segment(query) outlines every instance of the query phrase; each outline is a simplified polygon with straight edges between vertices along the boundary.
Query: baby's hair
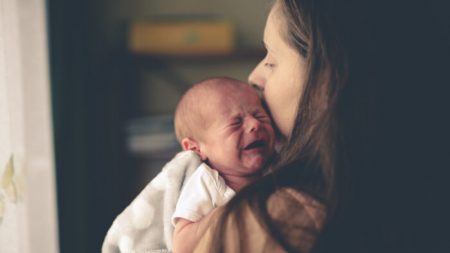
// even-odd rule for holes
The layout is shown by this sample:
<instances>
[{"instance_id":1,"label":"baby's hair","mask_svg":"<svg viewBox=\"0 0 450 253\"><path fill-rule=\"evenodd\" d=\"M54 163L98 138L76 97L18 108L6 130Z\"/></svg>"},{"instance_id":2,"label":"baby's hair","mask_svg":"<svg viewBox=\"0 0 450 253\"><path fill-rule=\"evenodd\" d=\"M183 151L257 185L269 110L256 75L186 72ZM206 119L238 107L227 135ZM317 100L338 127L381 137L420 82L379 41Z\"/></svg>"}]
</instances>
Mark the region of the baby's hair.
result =
<instances>
[{"instance_id":1,"label":"baby's hair","mask_svg":"<svg viewBox=\"0 0 450 253\"><path fill-rule=\"evenodd\" d=\"M203 112L203 107L208 105L204 103L213 93L223 92L233 90L239 90L246 86L246 84L239 80L227 77L212 77L196 83L184 93L177 105L174 118L175 129L175 133L178 141L181 143L182 139L189 137L198 138L195 130L199 127L205 127L207 123L205 120L206 118Z\"/></svg>"}]
</instances>

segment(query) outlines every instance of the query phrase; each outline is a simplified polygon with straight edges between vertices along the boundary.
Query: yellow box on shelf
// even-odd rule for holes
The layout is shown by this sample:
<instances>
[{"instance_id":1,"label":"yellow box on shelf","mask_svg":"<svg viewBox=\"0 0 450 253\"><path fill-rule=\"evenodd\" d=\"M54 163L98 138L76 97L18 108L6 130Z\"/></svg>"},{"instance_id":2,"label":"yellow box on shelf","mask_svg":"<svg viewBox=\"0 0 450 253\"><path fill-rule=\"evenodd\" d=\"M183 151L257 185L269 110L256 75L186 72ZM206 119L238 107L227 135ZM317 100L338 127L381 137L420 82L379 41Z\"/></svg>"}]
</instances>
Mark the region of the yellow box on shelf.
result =
<instances>
[{"instance_id":1,"label":"yellow box on shelf","mask_svg":"<svg viewBox=\"0 0 450 253\"><path fill-rule=\"evenodd\" d=\"M233 51L235 44L235 30L231 22L225 21L140 21L132 23L129 36L129 47L132 52L144 54L167 55L202 55L225 54Z\"/></svg>"}]
</instances>

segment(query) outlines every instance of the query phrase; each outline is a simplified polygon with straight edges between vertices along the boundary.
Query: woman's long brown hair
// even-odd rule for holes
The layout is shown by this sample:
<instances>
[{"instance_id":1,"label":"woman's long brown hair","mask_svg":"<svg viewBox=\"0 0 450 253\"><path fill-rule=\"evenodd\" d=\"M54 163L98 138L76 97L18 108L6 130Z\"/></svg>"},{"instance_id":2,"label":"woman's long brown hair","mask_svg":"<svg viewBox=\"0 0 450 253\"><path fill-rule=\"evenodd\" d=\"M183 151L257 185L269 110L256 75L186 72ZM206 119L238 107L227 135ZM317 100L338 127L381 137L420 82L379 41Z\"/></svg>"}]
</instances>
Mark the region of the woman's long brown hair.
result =
<instances>
[{"instance_id":1,"label":"woman's long brown hair","mask_svg":"<svg viewBox=\"0 0 450 253\"><path fill-rule=\"evenodd\" d=\"M442 118L442 106L435 106L438 94L431 88L449 79L444 66L448 64L450 35L442 32L449 27L436 17L420 18L431 11L429 6L416 6L412 4L392 3L388 6L376 1L292 0L277 0L272 8L278 8L278 17L284 21L286 29L283 34L287 42L306 58L307 66L307 78L299 104L294 128L290 138L274 163L270 167L271 173L239 193L227 205L215 230L215 243L211 252L222 252L224 247L222 240L226 221L233 216L237 223L236 234L242 231L239 216L244 204L249 204L261 224L287 252L298 252L282 233L283 229L276 225L267 211L267 200L279 188L292 187L319 200L327 209L327 221L318 237L312 252L382 252L395 246L409 252L418 252L419 246L435 245L436 240L441 243L444 233L431 235L432 229L439 229L440 216L430 215L428 207L415 205L415 196L423 196L420 200L436 206L442 196L437 189L425 197L426 190L436 188L441 184L427 183L422 178L422 168L427 168L427 177L431 177L437 182L441 182L440 172L432 168L439 168L443 156L436 156L438 141L444 131L437 131L440 125L431 123ZM445 207L440 205L432 211L444 214ZM417 238L402 243L401 238ZM417 111L422 113L415 118ZM412 214L418 215L418 221Z\"/></svg>"},{"instance_id":2,"label":"woman's long brown hair","mask_svg":"<svg viewBox=\"0 0 450 253\"><path fill-rule=\"evenodd\" d=\"M281 187L293 187L319 200L331 210L336 202L335 172L337 139L339 130L336 121L336 105L339 93L346 80L346 61L344 49L338 45L336 34L325 34L319 29L321 25L330 25L328 24L320 24L321 20L314 15L325 16L329 14L318 8L313 1L276 1L272 8L277 8L276 16L286 23L286 30L281 32L284 39L304 57L307 63L307 78L301 98L298 105L298 110L293 131L290 138L280 152L279 156L269 169L271 173L238 194L228 205L217 226L215 238L222 238L224 225L230 215L234 215L238 227L242 225L239 221L239 215L242 201L248 201L263 226L282 247L289 252L295 252L299 249L293 248L283 235L280 228L275 225L267 212L266 203L271 194ZM215 244L213 252L221 252L224 247L219 239ZM244 230L237 228L237 233Z\"/></svg>"}]
</instances>

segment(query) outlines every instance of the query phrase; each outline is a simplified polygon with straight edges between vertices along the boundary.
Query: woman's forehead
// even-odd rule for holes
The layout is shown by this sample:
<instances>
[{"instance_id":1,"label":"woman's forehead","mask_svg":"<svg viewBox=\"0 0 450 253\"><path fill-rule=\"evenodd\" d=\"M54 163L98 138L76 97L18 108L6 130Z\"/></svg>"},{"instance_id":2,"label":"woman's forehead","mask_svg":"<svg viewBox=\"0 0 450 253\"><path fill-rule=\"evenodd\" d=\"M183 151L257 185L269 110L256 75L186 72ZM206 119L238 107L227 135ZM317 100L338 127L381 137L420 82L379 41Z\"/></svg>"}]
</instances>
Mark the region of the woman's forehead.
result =
<instances>
[{"instance_id":1,"label":"woman's forehead","mask_svg":"<svg viewBox=\"0 0 450 253\"><path fill-rule=\"evenodd\" d=\"M282 42L282 36L286 28L283 24L283 17L280 12L280 8L275 5L274 5L271 10L269 14L267 19L266 24L264 31L263 41L267 49L272 51L277 49L272 45L277 44Z\"/></svg>"}]
</instances>

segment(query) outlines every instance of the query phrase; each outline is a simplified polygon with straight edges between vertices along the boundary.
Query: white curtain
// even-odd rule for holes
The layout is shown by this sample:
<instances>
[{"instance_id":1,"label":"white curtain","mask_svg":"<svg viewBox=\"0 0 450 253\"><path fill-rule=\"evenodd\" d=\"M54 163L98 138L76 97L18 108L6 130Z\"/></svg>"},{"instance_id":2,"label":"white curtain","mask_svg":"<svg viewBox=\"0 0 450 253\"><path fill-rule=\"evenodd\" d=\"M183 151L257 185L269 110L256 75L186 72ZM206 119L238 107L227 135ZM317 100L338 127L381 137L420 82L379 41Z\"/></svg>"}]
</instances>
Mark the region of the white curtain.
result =
<instances>
[{"instance_id":1,"label":"white curtain","mask_svg":"<svg viewBox=\"0 0 450 253\"><path fill-rule=\"evenodd\" d=\"M51 120L47 46L47 38L44 0L0 0L0 252L11 253L58 253L55 177L52 138L52 127Z\"/></svg>"}]
</instances>

